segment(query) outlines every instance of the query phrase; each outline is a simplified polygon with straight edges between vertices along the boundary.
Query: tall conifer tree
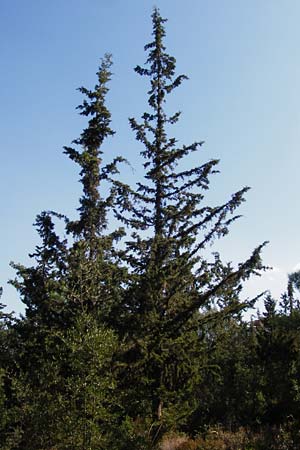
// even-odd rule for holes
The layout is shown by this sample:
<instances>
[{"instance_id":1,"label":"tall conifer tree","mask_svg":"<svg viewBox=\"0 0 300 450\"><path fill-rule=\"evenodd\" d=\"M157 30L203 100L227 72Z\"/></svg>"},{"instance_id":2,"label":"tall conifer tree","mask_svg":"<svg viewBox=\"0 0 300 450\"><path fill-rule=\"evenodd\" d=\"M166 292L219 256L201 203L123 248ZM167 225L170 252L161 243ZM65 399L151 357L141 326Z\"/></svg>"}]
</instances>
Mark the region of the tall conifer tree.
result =
<instances>
[{"instance_id":1,"label":"tall conifer tree","mask_svg":"<svg viewBox=\"0 0 300 450\"><path fill-rule=\"evenodd\" d=\"M108 54L102 61L98 73L98 82L93 90L78 89L87 97L79 107L81 114L89 118L88 126L73 143L75 147L65 147L65 153L81 167L80 173L83 192L80 203L78 220L71 220L63 215L46 210L37 216L36 225L42 242L31 256L36 262L31 268L16 264L17 278L13 282L26 306L26 316L15 325L16 337L16 358L14 371L22 382L22 401L19 393L13 401L25 404L26 415L20 405L21 434L24 439L21 444L21 448L68 448L95 449L103 445L104 435L109 432L98 425L110 420L110 401L112 405L113 379L110 370L115 338L113 332L107 328L112 321L114 305L119 301L123 271L118 264L118 254L114 247L115 243L124 233L121 229L108 233L107 228L107 214L113 203L111 184L121 158L116 158L106 166L102 164L102 145L105 139L113 135L110 125L111 117L105 103L110 77L111 58ZM65 236L61 238L55 228L56 219L64 221ZM107 196L98 191L103 181L110 185Z\"/></svg>"},{"instance_id":2,"label":"tall conifer tree","mask_svg":"<svg viewBox=\"0 0 300 450\"><path fill-rule=\"evenodd\" d=\"M79 107L80 114L90 118L87 127L78 138L73 141L74 147L64 147L65 153L81 167L80 174L84 193L80 199L79 220L71 220L61 214L46 210L37 216L36 225L42 242L31 256L37 263L33 266L28 268L18 264L14 264L18 277L13 283L20 293L23 301L27 307L27 317L42 314L42 321L61 321L64 317L66 321L80 310L93 310L107 318L113 302L117 302L119 281L116 279L122 274L116 262L118 258L117 253L114 249L114 243L124 234L121 229L107 234L107 212L112 207L113 197L110 191L107 196L100 195L99 188L101 183L107 181L113 183L113 176L118 172L117 165L123 158L118 157L104 167L102 163L102 146L105 139L113 135L114 131L110 128L111 116L106 106L105 101L108 90L107 84L110 80L111 56L106 54L97 73L98 81L93 91L82 87L78 90L87 97ZM65 230L70 239L61 239L56 232L54 219L64 220Z\"/></svg>"},{"instance_id":3,"label":"tall conifer tree","mask_svg":"<svg viewBox=\"0 0 300 450\"><path fill-rule=\"evenodd\" d=\"M115 133L110 127L111 115L105 104L106 95L108 91L107 84L111 77L111 55L106 55L98 72L98 83L93 91L82 87L78 89L88 98L78 107L81 115L91 117L87 127L82 133L79 139L72 141L75 145L80 147L81 151L71 147L65 147L65 153L80 166L81 181L83 189L79 210L80 216L78 221L67 221L67 232L73 236L75 242L69 253L68 268L68 286L74 294L74 301L83 307L97 311L103 320L113 320L112 311L119 300L121 278L124 274L118 263L118 253L115 248L115 242L123 236L123 228L107 233L107 215L113 204L113 197L111 189L106 197L100 194L99 187L104 181L114 184L113 176L118 173L117 165L124 159L118 156L109 164L102 166L102 144L106 138L111 136Z\"/></svg>"},{"instance_id":4,"label":"tall conifer tree","mask_svg":"<svg viewBox=\"0 0 300 450\"><path fill-rule=\"evenodd\" d=\"M202 251L216 239L227 234L229 225L239 217L234 212L243 201L247 187L235 193L226 203L213 207L204 204L204 193L209 187L209 177L216 172L217 160L211 160L199 166L189 169L178 167L184 158L200 149L203 141L180 146L174 137L168 137L168 128L179 120L180 112L168 115L165 106L167 98L187 77L183 75L175 76L175 58L167 53L164 44L165 31L164 24L166 20L161 17L159 10L155 9L152 16L153 30L153 40L144 47L148 55L145 67L137 66L134 71L150 80L148 103L151 111L143 113L141 123L131 117L130 125L144 149L141 153L145 160L145 183L138 183L137 189L126 192L119 186L120 201L124 208L118 215L133 230L132 239L127 246L127 259L132 269L133 281L125 302L128 320L127 327L132 344L128 353L134 371L129 371L133 377L138 376L144 383L143 396L148 395L152 402L152 415L155 420L174 415L179 402L182 415L184 399L188 399L196 379L193 374L199 352L199 329L203 320L208 320L208 316L203 317L199 312L199 308L210 309L216 301L222 307L220 312L211 314L210 318L218 319L242 308L238 298L241 288L241 281L247 278L254 272L262 268L260 256L261 246L256 249L250 258L235 270L228 264L223 264L217 253L213 262L208 262Z\"/></svg>"}]
</instances>

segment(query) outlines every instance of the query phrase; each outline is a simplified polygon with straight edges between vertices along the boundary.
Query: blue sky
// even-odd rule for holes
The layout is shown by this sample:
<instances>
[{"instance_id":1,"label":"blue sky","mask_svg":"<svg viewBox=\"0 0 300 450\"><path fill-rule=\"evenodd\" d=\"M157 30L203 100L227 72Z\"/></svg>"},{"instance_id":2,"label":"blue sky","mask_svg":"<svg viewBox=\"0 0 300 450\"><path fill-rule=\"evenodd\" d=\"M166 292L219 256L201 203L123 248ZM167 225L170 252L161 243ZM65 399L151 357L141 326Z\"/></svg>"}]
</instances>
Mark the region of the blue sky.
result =
<instances>
[{"instance_id":1,"label":"blue sky","mask_svg":"<svg viewBox=\"0 0 300 450\"><path fill-rule=\"evenodd\" d=\"M187 144L197 140L206 140L202 152L195 157L194 164L213 158L220 158L220 174L212 180L209 200L216 204L226 200L235 191L246 185L253 187L240 211L243 216L232 228L230 235L215 245L212 250L221 252L223 259L237 263L243 261L257 245L266 240L271 241L264 253L264 263L275 268L260 279L255 278L246 286L245 295L252 295L269 288L277 297L285 288L287 273L300 267L299 206L300 130L299 126L300 74L299 50L300 46L300 2L296 0L254 0L247 2L236 0L156 0L162 15L168 18L166 43L168 51L177 58L177 73L186 73L190 78L170 99L170 108L183 110L183 116L174 133L181 143ZM15 274L9 267L10 260L28 264L27 254L32 252L38 241L32 222L40 211L49 209L74 215L80 193L77 168L64 156L61 149L79 135L84 123L74 108L82 101L76 88L82 85L93 86L100 58L107 52L113 53L114 75L108 100L116 135L106 146L108 157L121 154L132 162L134 170L124 167L123 177L133 181L140 173L139 146L129 128L127 117L139 117L146 108L146 84L133 72L133 67L146 61L143 47L150 39L153 2L145 0L50 0L0 0L0 28L1 70L0 74L1 198L1 242L0 283L4 289L2 300L11 309L22 313L23 308L13 288L6 283Z\"/></svg>"}]
</instances>

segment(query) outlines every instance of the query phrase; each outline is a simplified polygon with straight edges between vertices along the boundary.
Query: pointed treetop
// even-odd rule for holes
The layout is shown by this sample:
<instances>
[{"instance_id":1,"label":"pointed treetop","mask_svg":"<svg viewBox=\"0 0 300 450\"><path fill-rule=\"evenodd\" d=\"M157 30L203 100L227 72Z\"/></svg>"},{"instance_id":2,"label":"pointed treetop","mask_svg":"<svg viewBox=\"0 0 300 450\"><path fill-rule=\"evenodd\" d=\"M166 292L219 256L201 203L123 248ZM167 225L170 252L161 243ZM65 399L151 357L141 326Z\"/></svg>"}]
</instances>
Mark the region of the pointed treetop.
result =
<instances>
[{"instance_id":1,"label":"pointed treetop","mask_svg":"<svg viewBox=\"0 0 300 450\"><path fill-rule=\"evenodd\" d=\"M90 238L94 237L106 227L106 207L105 202L101 201L99 190L99 186L102 179L108 178L108 172L113 173L117 172L115 161L110 165L100 170L102 150L101 147L105 138L111 136L115 133L110 127L111 115L105 104L106 95L108 92L107 84L110 80L112 74L110 70L112 64L111 55L107 54L102 58L100 67L97 73L98 81L93 91L81 86L78 90L87 97L82 104L77 107L82 115L90 117L87 128L83 130L79 138L74 140L73 144L80 146L82 150L78 150L71 147L64 147L65 152L69 158L79 164L81 168L80 174L83 187L83 195L80 200L81 207L79 207L80 217L80 221L70 222L68 226L68 231L72 233L77 237L82 236L86 238Z\"/></svg>"}]
</instances>

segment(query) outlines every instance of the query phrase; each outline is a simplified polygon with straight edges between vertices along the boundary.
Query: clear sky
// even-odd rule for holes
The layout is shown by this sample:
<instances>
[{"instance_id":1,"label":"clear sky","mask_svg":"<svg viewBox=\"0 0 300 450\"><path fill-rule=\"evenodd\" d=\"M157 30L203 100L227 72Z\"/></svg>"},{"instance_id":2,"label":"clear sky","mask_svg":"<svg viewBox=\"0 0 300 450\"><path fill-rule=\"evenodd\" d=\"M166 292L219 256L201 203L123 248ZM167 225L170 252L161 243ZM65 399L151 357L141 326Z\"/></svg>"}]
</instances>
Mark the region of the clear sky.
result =
<instances>
[{"instance_id":1,"label":"clear sky","mask_svg":"<svg viewBox=\"0 0 300 450\"><path fill-rule=\"evenodd\" d=\"M254 278L247 287L244 295L254 295L264 289L270 289L276 297L285 289L287 273L300 267L299 208L300 126L300 60L300 2L296 0L184 0L126 0L0 0L0 117L1 160L0 169L1 199L1 242L0 283L5 290L1 301L17 312L22 312L23 308L13 288L6 283L15 274L9 267L10 260L29 264L28 255L38 242L33 223L37 212L50 209L74 215L80 193L77 167L62 154L62 148L79 135L84 124L75 109L82 99L76 88L82 85L93 86L100 58L107 52L113 53L114 75L108 100L116 136L106 145L108 156L122 154L132 162L134 170L124 167L123 177L133 181L140 172L139 146L129 128L127 117L139 117L146 108L146 85L131 69L145 61L143 46L150 40L152 7L159 6L162 16L168 17L166 42L169 53L176 57L178 73L186 73L190 78L172 97L171 108L183 110L182 118L174 133L181 143L187 144L197 140L205 140L203 151L195 157L195 164L213 157L220 158L220 174L212 180L209 198L213 205L225 201L233 192L246 185L253 187L240 211L243 216L233 227L229 236L215 244L212 250L221 252L223 259L237 263L248 257L254 247L268 239L270 243L264 252L264 263L275 268L260 279Z\"/></svg>"}]
</instances>

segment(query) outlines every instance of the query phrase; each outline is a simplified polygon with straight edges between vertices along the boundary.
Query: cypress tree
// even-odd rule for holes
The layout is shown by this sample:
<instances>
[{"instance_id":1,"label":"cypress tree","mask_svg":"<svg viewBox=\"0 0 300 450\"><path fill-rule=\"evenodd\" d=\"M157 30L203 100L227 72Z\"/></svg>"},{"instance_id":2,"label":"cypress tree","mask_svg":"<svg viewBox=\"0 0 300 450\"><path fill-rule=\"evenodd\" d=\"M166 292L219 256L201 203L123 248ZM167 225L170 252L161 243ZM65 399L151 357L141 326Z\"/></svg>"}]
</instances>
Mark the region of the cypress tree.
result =
<instances>
[{"instance_id":1,"label":"cypress tree","mask_svg":"<svg viewBox=\"0 0 300 450\"><path fill-rule=\"evenodd\" d=\"M81 114L89 118L88 126L74 142L72 147L64 147L65 153L81 167L80 173L83 192L80 202L78 220L71 220L66 216L50 211L44 211L36 217L36 225L41 241L31 256L35 262L30 268L15 263L17 277L12 282L19 292L22 300L26 306L26 314L14 327L16 338L14 370L20 382L14 401L20 405L20 425L23 438L19 448L99 448L108 435L108 424L113 421L110 410L114 384L110 371L116 338L108 326L113 323L114 311L122 292L121 285L125 271L120 267L118 252L115 248L115 243L123 234L123 229L107 232L107 215L114 202L111 186L121 158L116 158L106 166L102 162L102 146L106 138L115 134L110 127L111 116L105 104L110 76L111 58L106 54L97 73L98 82L93 90L79 89L86 97L79 109ZM65 236L61 238L56 229L56 220L63 220ZM99 190L106 181L110 185L107 196L100 194Z\"/></svg>"},{"instance_id":2,"label":"cypress tree","mask_svg":"<svg viewBox=\"0 0 300 450\"><path fill-rule=\"evenodd\" d=\"M70 159L80 165L80 180L83 187L83 193L80 199L79 220L71 220L65 216L51 211L44 211L38 215L35 223L42 242L30 256L36 261L32 267L25 267L19 264L13 264L18 276L12 283L19 290L22 300L27 306L26 317L41 315L41 321L55 324L67 322L80 311L89 311L94 310L95 314L105 316L107 320L113 303L117 301L119 295L120 277L123 273L118 264L119 258L113 244L124 234L122 228L107 234L107 214L113 203L113 196L110 189L106 197L101 195L99 191L100 184L105 182L113 183L113 177L118 171L117 166L123 159L119 156L107 165L102 165L102 146L105 139L113 135L114 131L110 128L111 116L105 104L108 89L107 85L111 77L110 67L112 63L110 55L105 55L97 74L98 82L93 90L82 87L78 90L87 97L79 107L80 114L90 118L87 127L78 138L73 141L74 147L64 147L64 151ZM67 238L61 238L55 230L55 220L63 220Z\"/></svg>"},{"instance_id":3,"label":"cypress tree","mask_svg":"<svg viewBox=\"0 0 300 450\"><path fill-rule=\"evenodd\" d=\"M74 238L74 244L69 253L68 266L68 286L73 295L74 302L84 308L95 311L105 321L113 321L114 310L120 296L120 289L121 280L125 275L125 271L120 268L119 254L115 247L115 243L125 234L122 227L107 234L107 215L114 202L114 197L111 188L106 197L100 194L99 187L106 182L114 184L114 175L118 173L117 164L125 160L121 157L117 157L109 164L102 166L102 145L104 140L113 135L114 131L110 128L111 116L105 104L105 99L108 91L107 84L111 77L111 56L106 54L98 72L98 83L92 91L82 87L78 89L88 98L78 107L81 115L91 117L87 127L82 133L80 138L74 140L73 144L80 147L81 151L73 147L64 147L66 154L81 167L80 172L83 194L80 200L79 215L79 220L73 221L68 221L66 226L67 232Z\"/></svg>"},{"instance_id":4,"label":"cypress tree","mask_svg":"<svg viewBox=\"0 0 300 450\"><path fill-rule=\"evenodd\" d=\"M175 58L168 54L164 45L165 30L164 25L166 21L161 16L157 8L152 14L153 40L144 47L148 55L145 67L138 66L134 69L138 74L149 79L148 104L151 111L143 113L141 123L131 117L130 125L144 149L141 153L145 160L145 183L137 183L137 189L130 189L119 184L119 201L122 207L117 216L133 230L132 238L127 244L127 260L132 272L132 280L124 305L124 315L127 319L124 335L129 336L127 358L130 363L127 374L129 385L139 386L142 408L145 414L144 400L148 397L151 404L151 413L154 420L160 422L164 419L179 423L191 405L184 412L184 403L192 402L193 383L197 383L198 370L196 366L200 352L199 331L205 320L218 320L245 307L246 303L241 304L238 298L241 288L241 282L262 267L260 256L262 245L255 249L250 258L235 269L229 264L223 264L218 254L210 263L202 253L215 239L227 235L230 224L240 217L234 213L244 199L247 187L233 194L226 203L212 207L204 204L205 191L209 188L210 176L216 173L217 160L213 159L190 169L181 169L180 165L185 158L201 149L203 141L180 146L174 137L168 137L168 129L180 119L180 112L168 115L166 109L166 99L187 77L183 75L175 75ZM136 389L132 401L134 405L132 415L138 411ZM210 310L215 302L222 307L216 311Z\"/></svg>"}]
</instances>

